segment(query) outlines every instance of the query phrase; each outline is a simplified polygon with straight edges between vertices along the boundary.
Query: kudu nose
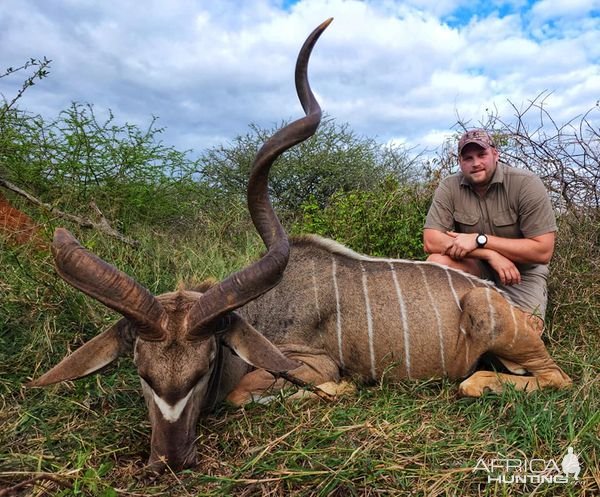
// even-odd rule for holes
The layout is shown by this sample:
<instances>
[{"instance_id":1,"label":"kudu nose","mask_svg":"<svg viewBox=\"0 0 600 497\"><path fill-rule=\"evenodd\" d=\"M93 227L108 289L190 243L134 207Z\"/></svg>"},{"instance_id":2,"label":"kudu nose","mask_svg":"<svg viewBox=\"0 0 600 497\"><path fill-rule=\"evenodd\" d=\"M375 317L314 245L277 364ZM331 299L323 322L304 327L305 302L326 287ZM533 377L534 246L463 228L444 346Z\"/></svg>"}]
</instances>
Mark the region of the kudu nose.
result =
<instances>
[{"instance_id":1,"label":"kudu nose","mask_svg":"<svg viewBox=\"0 0 600 497\"><path fill-rule=\"evenodd\" d=\"M194 468L198 463L197 452L194 446L186 453L182 453L178 451L171 452L170 454L161 454L154 452L152 452L149 459L147 468L151 473L162 474L168 469L174 472L177 472L186 469Z\"/></svg>"}]
</instances>

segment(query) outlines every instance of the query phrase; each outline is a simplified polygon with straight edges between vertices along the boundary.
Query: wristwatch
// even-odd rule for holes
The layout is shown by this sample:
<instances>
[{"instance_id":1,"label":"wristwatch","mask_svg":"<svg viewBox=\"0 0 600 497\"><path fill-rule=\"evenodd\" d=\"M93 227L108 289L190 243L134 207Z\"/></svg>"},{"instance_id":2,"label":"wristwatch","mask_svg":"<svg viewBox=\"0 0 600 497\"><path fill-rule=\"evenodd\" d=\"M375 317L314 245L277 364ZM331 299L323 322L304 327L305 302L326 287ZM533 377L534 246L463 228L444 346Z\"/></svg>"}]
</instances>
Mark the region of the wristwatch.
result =
<instances>
[{"instance_id":1,"label":"wristwatch","mask_svg":"<svg viewBox=\"0 0 600 497\"><path fill-rule=\"evenodd\" d=\"M476 239L477 247L480 248L484 248L488 241L488 239L486 235L482 233L481 233L477 235Z\"/></svg>"}]
</instances>

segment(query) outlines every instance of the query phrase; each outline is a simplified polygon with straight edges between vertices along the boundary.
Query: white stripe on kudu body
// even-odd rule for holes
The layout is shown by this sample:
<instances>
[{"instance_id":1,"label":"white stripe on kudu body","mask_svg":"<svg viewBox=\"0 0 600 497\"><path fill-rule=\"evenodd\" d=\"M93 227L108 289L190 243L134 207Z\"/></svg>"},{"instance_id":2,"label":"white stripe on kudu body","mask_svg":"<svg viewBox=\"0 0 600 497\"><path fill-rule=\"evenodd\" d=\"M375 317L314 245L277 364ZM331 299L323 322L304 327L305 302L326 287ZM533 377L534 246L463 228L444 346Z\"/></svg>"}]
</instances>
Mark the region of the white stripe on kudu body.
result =
<instances>
[{"instance_id":1,"label":"white stripe on kudu body","mask_svg":"<svg viewBox=\"0 0 600 497\"><path fill-rule=\"evenodd\" d=\"M440 353L442 367L444 376L447 372L445 361L445 353L443 337L443 325L442 321L436 300L435 300L428 283L425 271L422 265L420 265L419 268L422 274L424 282L425 287L431 303L432 308L436 317L439 341Z\"/></svg>"},{"instance_id":2,"label":"white stripe on kudu body","mask_svg":"<svg viewBox=\"0 0 600 497\"><path fill-rule=\"evenodd\" d=\"M454 287L452 279L452 275L448 268L444 268L445 272L447 276L449 285L455 300L456 304L460 311L461 308L459 298Z\"/></svg>"},{"instance_id":3,"label":"white stripe on kudu body","mask_svg":"<svg viewBox=\"0 0 600 497\"><path fill-rule=\"evenodd\" d=\"M469 358L469 354L470 340L466 339L464 340L465 356L465 364L470 364ZM462 325L460 325L459 329L463 336L467 337L467 335L466 331Z\"/></svg>"},{"instance_id":4,"label":"white stripe on kudu body","mask_svg":"<svg viewBox=\"0 0 600 497\"><path fill-rule=\"evenodd\" d=\"M338 351L340 364L342 368L346 368L345 367L343 356L342 343L342 335L341 314L340 303L339 290L337 280L337 266L336 261L334 256L332 254L332 272L333 284L335 293L336 305L336 310L337 314L336 319L336 327L338 346Z\"/></svg>"},{"instance_id":5,"label":"white stripe on kudu body","mask_svg":"<svg viewBox=\"0 0 600 497\"><path fill-rule=\"evenodd\" d=\"M495 336L495 311L492 303L491 296L491 291L488 287L485 290L489 313L489 319L490 327L492 334L492 336Z\"/></svg>"},{"instance_id":6,"label":"white stripe on kudu body","mask_svg":"<svg viewBox=\"0 0 600 497\"><path fill-rule=\"evenodd\" d=\"M402 295L396 273L396 269L390 260L388 263L391 269L391 273L395 289L399 307L403 330L403 335L405 358L405 367L407 378L411 380L410 365L410 356L409 333L406 305Z\"/></svg>"},{"instance_id":7,"label":"white stripe on kudu body","mask_svg":"<svg viewBox=\"0 0 600 497\"><path fill-rule=\"evenodd\" d=\"M373 326L372 313L369 298L367 275L366 271L362 263L360 265L362 273L362 284L365 303L368 337L370 359L371 371L371 375L374 380L378 377L376 375L375 360L374 342L373 331Z\"/></svg>"},{"instance_id":8,"label":"white stripe on kudu body","mask_svg":"<svg viewBox=\"0 0 600 497\"><path fill-rule=\"evenodd\" d=\"M514 327L513 337L511 341L510 346L511 347L513 346L516 340L518 333L518 325L515 314L513 305L509 306Z\"/></svg>"},{"instance_id":9,"label":"white stripe on kudu body","mask_svg":"<svg viewBox=\"0 0 600 497\"><path fill-rule=\"evenodd\" d=\"M318 287L316 275L316 266L315 261L316 260L312 259L312 281L314 290L315 304L315 310L316 308L318 322L322 321L321 320L318 291Z\"/></svg>"}]
</instances>

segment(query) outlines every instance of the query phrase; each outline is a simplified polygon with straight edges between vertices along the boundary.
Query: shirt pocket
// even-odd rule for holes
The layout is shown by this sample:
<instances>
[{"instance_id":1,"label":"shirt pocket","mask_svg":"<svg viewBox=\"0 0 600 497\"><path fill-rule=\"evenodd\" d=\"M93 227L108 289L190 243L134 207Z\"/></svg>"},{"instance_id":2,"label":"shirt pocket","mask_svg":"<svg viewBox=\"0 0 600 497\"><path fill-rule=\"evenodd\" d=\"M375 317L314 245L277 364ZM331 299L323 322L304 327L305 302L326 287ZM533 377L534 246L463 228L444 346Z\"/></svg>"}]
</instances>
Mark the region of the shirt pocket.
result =
<instances>
[{"instance_id":1,"label":"shirt pocket","mask_svg":"<svg viewBox=\"0 0 600 497\"><path fill-rule=\"evenodd\" d=\"M455 226L455 230L460 233L474 233L479 231L479 224L480 216L476 213L469 212L463 211L456 211L454 215Z\"/></svg>"},{"instance_id":2,"label":"shirt pocket","mask_svg":"<svg viewBox=\"0 0 600 497\"><path fill-rule=\"evenodd\" d=\"M493 226L495 235L508 238L518 238L522 237L518 224L518 217L515 211L511 209L496 212L492 217Z\"/></svg>"}]
</instances>

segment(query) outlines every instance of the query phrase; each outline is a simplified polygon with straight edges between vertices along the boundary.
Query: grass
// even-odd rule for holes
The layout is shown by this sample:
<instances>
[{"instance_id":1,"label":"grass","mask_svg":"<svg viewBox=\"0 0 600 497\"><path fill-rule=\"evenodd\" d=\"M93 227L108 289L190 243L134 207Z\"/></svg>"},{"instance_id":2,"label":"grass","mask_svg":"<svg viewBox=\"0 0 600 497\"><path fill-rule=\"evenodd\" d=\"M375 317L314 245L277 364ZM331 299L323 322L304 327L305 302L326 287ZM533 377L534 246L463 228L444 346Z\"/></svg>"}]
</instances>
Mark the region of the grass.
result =
<instances>
[{"instance_id":1,"label":"grass","mask_svg":"<svg viewBox=\"0 0 600 497\"><path fill-rule=\"evenodd\" d=\"M112 313L64 284L55 276L48 253L36 254L26 247L1 246L0 255L0 400L0 490L0 495L43 495L138 496L145 495L218 496L235 495L352 496L399 495L422 496L487 496L538 495L592 496L600 493L599 435L600 417L599 364L600 294L598 245L578 247L577 237L590 240L589 233L565 231L553 263L549 328L544 338L552 355L575 382L569 391L545 391L528 394L511 391L474 400L456 398L457 384L447 381L423 381L359 388L358 392L332 403L310 401L286 402L280 398L268 406L252 405L240 410L224 406L200 422L198 444L201 462L195 470L149 478L142 471L148 456L150 429L136 372L129 358L122 358L100 375L43 389L27 389L22 385L92 337L115 317ZM244 227L242 216L230 228L236 235L205 225L201 234L184 236L140 230L141 248L135 251L92 234L78 234L89 247L158 293L173 289L181 279L200 281L210 275L221 277L254 258L261 246ZM579 455L583 470L579 482L566 484L513 484L488 483L485 473L473 470L479 459L506 458L561 460L570 445Z\"/></svg>"}]
</instances>

